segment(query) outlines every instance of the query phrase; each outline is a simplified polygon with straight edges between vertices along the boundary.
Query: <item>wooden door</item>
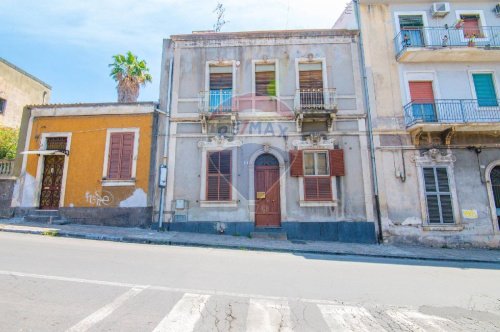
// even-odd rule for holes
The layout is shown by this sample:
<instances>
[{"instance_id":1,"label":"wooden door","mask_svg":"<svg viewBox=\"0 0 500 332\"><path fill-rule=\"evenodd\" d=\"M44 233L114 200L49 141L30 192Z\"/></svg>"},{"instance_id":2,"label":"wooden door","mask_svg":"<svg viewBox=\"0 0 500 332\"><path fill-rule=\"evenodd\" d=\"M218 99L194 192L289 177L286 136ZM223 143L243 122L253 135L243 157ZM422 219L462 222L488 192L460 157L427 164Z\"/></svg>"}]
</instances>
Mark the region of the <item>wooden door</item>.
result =
<instances>
[{"instance_id":1,"label":"wooden door","mask_svg":"<svg viewBox=\"0 0 500 332\"><path fill-rule=\"evenodd\" d=\"M432 81L415 81L413 82L409 82L410 94L412 102L413 116L417 119L422 120L425 122L436 122L437 120L435 105L435 100L434 96L433 83Z\"/></svg>"},{"instance_id":2,"label":"wooden door","mask_svg":"<svg viewBox=\"0 0 500 332\"><path fill-rule=\"evenodd\" d=\"M280 194L280 171L278 162L274 156L268 154L264 154L257 159L255 167L255 198L256 202L255 213L255 223L256 227L281 227Z\"/></svg>"},{"instance_id":3,"label":"wooden door","mask_svg":"<svg viewBox=\"0 0 500 332\"><path fill-rule=\"evenodd\" d=\"M65 156L61 155L48 155L44 157L44 166L40 199L40 209L45 209L54 210L59 208L60 198Z\"/></svg>"}]
</instances>

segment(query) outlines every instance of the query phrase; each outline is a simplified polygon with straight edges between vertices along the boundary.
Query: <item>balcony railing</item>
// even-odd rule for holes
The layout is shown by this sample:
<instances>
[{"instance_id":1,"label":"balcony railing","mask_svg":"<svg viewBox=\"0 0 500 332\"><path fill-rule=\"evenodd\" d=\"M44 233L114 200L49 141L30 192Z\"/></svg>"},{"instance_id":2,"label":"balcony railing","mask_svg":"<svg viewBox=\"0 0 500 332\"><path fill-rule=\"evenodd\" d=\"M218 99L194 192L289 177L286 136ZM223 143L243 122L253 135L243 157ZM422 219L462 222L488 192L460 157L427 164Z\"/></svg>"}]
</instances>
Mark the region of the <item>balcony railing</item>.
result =
<instances>
[{"instance_id":1,"label":"balcony railing","mask_svg":"<svg viewBox=\"0 0 500 332\"><path fill-rule=\"evenodd\" d=\"M500 122L500 100L495 99L489 100L442 99L431 101L413 101L404 106L405 122L406 126L409 127L417 123L452 123L456 124L465 123L487 123Z\"/></svg>"},{"instance_id":2,"label":"balcony railing","mask_svg":"<svg viewBox=\"0 0 500 332\"><path fill-rule=\"evenodd\" d=\"M337 109L336 89L330 88L332 89L297 89L295 96L294 105L295 111L311 112L326 111L333 111Z\"/></svg>"},{"instance_id":3,"label":"balcony railing","mask_svg":"<svg viewBox=\"0 0 500 332\"><path fill-rule=\"evenodd\" d=\"M14 160L0 160L0 178L4 177L9 177L13 176L14 172Z\"/></svg>"},{"instance_id":4,"label":"balcony railing","mask_svg":"<svg viewBox=\"0 0 500 332\"><path fill-rule=\"evenodd\" d=\"M237 110L237 99L233 97L233 89L221 89L219 90L213 90L200 92L199 104L199 108L200 112L204 113L219 114L231 113Z\"/></svg>"},{"instance_id":5,"label":"balcony railing","mask_svg":"<svg viewBox=\"0 0 500 332\"><path fill-rule=\"evenodd\" d=\"M473 29L450 27L435 27L409 28L401 30L394 39L396 54L398 57L409 48L436 47L470 47L489 48L500 47L500 25L493 27L481 27Z\"/></svg>"}]
</instances>

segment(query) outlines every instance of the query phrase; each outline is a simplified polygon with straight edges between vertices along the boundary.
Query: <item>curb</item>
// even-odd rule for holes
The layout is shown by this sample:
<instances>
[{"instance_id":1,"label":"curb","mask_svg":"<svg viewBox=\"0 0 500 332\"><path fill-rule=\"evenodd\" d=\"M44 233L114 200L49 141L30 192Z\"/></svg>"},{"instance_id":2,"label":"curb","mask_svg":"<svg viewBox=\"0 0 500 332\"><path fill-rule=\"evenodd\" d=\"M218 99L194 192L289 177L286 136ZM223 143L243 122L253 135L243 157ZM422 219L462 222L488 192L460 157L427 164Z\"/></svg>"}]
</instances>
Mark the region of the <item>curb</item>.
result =
<instances>
[{"instance_id":1,"label":"curb","mask_svg":"<svg viewBox=\"0 0 500 332\"><path fill-rule=\"evenodd\" d=\"M431 257L407 255L375 254L365 253L336 251L338 252L303 249L272 248L261 246L251 246L227 244L194 242L171 239L146 239L141 237L129 236L120 236L106 235L94 233L85 233L55 229L40 230L26 229L16 229L0 227L0 232L27 234L47 236L62 237L101 241L131 243L174 246L187 247L210 248L270 252L300 254L306 254L336 256L349 256L375 258L396 259L419 261L449 262L458 263L476 263L500 265L500 261L496 261L476 259L461 259L450 257Z\"/></svg>"}]
</instances>

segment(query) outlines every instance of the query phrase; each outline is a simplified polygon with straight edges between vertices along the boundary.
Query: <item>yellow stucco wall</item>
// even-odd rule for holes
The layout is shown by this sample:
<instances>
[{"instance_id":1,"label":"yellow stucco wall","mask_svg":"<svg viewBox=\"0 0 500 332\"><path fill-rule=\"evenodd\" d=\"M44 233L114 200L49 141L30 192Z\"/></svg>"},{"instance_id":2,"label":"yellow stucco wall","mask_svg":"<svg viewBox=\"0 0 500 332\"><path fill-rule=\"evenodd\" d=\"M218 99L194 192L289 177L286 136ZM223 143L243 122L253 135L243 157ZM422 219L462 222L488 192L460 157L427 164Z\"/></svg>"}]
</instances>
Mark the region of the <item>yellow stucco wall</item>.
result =
<instances>
[{"instance_id":1,"label":"yellow stucco wall","mask_svg":"<svg viewBox=\"0 0 500 332\"><path fill-rule=\"evenodd\" d=\"M5 126L15 128L19 128L21 123L21 119L24 106L29 105L46 103L50 100L51 89L23 73L0 61L0 97L7 100L6 108L3 114L0 114L0 126ZM45 99L44 98L44 92L46 92Z\"/></svg>"},{"instance_id":2,"label":"yellow stucco wall","mask_svg":"<svg viewBox=\"0 0 500 332\"><path fill-rule=\"evenodd\" d=\"M152 134L152 113L132 115L103 115L63 117L42 117L34 118L31 134L29 150L39 150L43 133L71 133L70 155L66 159L68 167L65 189L64 207L115 207L125 200L136 194L132 199L140 200L140 204L145 204L146 197L148 190L148 183ZM110 187L102 185L103 166L105 155L106 136L108 128L139 128L139 135L136 178L135 185ZM36 155L29 155L27 159L26 171L29 176L36 177L40 157ZM41 181L39 176L36 181Z\"/></svg>"}]
</instances>

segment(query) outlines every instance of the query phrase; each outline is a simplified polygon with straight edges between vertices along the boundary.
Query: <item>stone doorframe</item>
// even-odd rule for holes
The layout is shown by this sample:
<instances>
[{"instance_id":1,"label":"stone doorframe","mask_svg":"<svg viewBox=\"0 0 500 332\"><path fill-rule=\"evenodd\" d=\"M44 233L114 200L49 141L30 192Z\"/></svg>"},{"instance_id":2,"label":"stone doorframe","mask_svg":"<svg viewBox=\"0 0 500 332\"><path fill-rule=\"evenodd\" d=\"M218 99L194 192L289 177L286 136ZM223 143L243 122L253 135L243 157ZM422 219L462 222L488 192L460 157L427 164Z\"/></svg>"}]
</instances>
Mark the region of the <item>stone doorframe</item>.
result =
<instances>
[{"instance_id":1,"label":"stone doorframe","mask_svg":"<svg viewBox=\"0 0 500 332\"><path fill-rule=\"evenodd\" d=\"M260 155L265 154L270 154L274 156L279 162L280 186L280 202L281 218L281 222L286 221L286 192L285 188L286 184L286 173L285 160L278 149L265 145L253 153L250 158L248 166L249 170L249 189L248 204L250 221L255 223L255 162Z\"/></svg>"},{"instance_id":2,"label":"stone doorframe","mask_svg":"<svg viewBox=\"0 0 500 332\"><path fill-rule=\"evenodd\" d=\"M497 218L495 201L494 197L492 184L491 177L491 173L494 168L498 166L500 167L500 160L496 160L488 165L485 170L485 177L490 207L490 212L493 230L493 234L500 234L500 230L498 226Z\"/></svg>"}]
</instances>

